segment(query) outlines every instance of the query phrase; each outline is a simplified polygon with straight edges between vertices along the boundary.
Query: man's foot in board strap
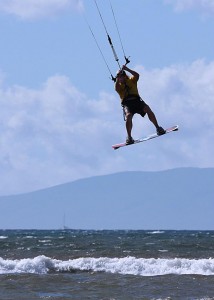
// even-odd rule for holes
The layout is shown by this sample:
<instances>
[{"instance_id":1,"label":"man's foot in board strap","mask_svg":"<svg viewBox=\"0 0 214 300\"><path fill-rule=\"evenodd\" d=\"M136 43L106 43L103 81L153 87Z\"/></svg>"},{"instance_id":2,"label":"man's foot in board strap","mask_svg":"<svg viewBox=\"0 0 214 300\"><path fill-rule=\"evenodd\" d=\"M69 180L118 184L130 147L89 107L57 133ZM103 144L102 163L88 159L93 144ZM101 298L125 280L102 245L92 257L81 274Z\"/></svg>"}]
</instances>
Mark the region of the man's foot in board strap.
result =
<instances>
[{"instance_id":1,"label":"man's foot in board strap","mask_svg":"<svg viewBox=\"0 0 214 300\"><path fill-rule=\"evenodd\" d=\"M127 137L126 141L126 145L129 145L134 143L134 139L131 137Z\"/></svg>"},{"instance_id":2,"label":"man's foot in board strap","mask_svg":"<svg viewBox=\"0 0 214 300\"><path fill-rule=\"evenodd\" d=\"M166 133L166 132L160 125L157 129L157 135L162 135Z\"/></svg>"}]
</instances>

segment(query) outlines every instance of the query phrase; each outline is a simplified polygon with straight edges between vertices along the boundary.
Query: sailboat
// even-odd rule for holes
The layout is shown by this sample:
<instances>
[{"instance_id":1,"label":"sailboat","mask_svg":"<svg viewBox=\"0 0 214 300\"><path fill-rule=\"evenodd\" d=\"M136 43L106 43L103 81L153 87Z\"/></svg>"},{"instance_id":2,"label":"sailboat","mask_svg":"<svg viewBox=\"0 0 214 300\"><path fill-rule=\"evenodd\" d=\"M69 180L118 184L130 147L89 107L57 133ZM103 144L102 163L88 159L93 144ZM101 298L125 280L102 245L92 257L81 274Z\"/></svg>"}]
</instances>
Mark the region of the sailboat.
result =
<instances>
[{"instance_id":1,"label":"sailboat","mask_svg":"<svg viewBox=\"0 0 214 300\"><path fill-rule=\"evenodd\" d=\"M63 230L67 230L70 229L69 227L65 225L66 223L66 217L64 212L63 219Z\"/></svg>"}]
</instances>

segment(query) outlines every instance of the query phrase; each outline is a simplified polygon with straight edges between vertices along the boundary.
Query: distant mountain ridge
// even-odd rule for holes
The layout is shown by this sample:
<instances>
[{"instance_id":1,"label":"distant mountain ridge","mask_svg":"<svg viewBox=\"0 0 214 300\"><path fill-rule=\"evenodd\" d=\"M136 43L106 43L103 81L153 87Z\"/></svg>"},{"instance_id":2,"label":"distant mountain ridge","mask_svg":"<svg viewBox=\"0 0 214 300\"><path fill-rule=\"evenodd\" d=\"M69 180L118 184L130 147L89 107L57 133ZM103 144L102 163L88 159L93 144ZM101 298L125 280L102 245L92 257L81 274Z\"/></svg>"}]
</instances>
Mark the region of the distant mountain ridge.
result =
<instances>
[{"instance_id":1,"label":"distant mountain ridge","mask_svg":"<svg viewBox=\"0 0 214 300\"><path fill-rule=\"evenodd\" d=\"M108 175L98 176L79 180L26 194L0 197L0 229L58 229L63 227L63 216L66 215L66 226L75 229L145 229L214 230L214 220L213 216L214 206L214 168L182 168L156 172L144 172L140 171L124 172Z\"/></svg>"}]
</instances>

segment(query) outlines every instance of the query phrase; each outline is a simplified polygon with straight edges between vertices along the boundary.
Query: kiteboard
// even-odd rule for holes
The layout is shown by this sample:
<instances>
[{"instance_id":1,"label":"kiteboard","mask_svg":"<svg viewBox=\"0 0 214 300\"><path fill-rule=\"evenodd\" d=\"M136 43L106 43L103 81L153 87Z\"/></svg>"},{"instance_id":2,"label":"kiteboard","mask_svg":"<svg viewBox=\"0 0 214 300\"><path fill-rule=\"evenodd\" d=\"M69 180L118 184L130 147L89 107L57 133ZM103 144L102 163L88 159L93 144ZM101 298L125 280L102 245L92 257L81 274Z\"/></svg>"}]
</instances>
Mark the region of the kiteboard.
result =
<instances>
[{"instance_id":1,"label":"kiteboard","mask_svg":"<svg viewBox=\"0 0 214 300\"><path fill-rule=\"evenodd\" d=\"M130 144L126 144L126 142L121 143L113 145L112 146L113 149L116 150L122 147L127 146L133 145L136 144L150 140L154 138L159 137L164 135L178 130L179 126L177 125L172 127L171 127L167 129L164 130L167 132L163 133L165 134L159 135L157 133L149 135L149 136L142 138L141 138L134 140L134 143Z\"/></svg>"}]
</instances>

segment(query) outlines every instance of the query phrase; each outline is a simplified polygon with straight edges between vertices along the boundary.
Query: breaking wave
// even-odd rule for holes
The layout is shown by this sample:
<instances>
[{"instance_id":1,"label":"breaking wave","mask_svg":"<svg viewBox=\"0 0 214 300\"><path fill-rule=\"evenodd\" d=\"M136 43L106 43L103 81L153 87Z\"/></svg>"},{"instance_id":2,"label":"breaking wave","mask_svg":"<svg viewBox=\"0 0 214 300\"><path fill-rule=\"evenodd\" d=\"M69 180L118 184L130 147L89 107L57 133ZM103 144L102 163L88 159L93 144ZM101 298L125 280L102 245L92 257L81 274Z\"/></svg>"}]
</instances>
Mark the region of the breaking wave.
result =
<instances>
[{"instance_id":1,"label":"breaking wave","mask_svg":"<svg viewBox=\"0 0 214 300\"><path fill-rule=\"evenodd\" d=\"M30 258L17 260L5 260L0 257L0 274L23 273L46 274L50 272L71 272L86 271L115 273L127 275L150 276L157 276L171 274L183 275L186 274L209 275L214 275L214 258L204 259L186 259L182 258L166 259L159 259L150 258L150 259L130 257L118 258L109 258L105 257L95 258L83 258L73 259L65 261L53 259L45 256L38 256L31 259Z\"/></svg>"}]
</instances>

